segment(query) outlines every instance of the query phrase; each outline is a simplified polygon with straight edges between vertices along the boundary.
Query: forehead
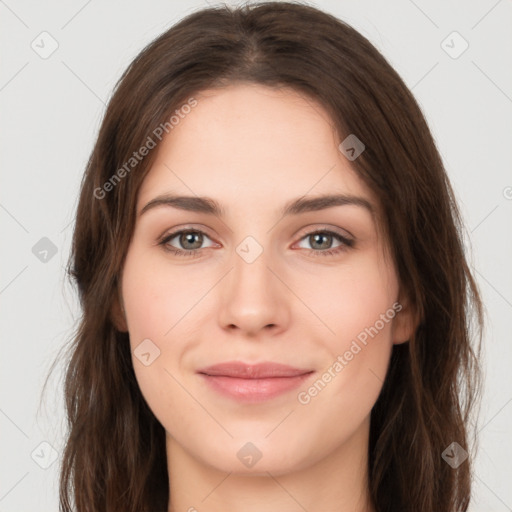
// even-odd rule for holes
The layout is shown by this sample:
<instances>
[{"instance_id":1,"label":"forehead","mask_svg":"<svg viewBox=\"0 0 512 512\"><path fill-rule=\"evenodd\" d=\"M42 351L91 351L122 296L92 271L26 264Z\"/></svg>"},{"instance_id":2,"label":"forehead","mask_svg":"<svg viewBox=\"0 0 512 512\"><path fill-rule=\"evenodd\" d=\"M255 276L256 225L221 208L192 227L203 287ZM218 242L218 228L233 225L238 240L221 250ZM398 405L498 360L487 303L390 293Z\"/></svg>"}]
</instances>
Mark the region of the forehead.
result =
<instances>
[{"instance_id":1,"label":"forehead","mask_svg":"<svg viewBox=\"0 0 512 512\"><path fill-rule=\"evenodd\" d=\"M340 193L362 196L375 203L375 197L351 168L350 163L338 148L339 140L331 119L319 103L289 88L276 89L254 84L238 84L219 89L204 91L194 96L198 103L188 114L184 115L160 143L155 161L139 191L139 208L156 195L168 191L190 195L211 196L229 207L244 206L279 205L299 196L332 193Z\"/></svg>"}]
</instances>

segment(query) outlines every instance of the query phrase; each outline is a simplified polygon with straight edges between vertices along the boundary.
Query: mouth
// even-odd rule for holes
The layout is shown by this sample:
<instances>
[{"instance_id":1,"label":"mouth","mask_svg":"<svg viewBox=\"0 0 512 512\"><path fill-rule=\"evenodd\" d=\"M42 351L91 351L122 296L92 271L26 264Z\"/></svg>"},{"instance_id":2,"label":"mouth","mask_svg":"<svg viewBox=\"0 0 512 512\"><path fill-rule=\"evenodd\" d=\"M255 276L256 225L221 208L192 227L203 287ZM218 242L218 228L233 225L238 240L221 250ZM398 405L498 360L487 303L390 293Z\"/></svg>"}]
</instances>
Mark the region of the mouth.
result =
<instances>
[{"instance_id":1,"label":"mouth","mask_svg":"<svg viewBox=\"0 0 512 512\"><path fill-rule=\"evenodd\" d=\"M242 402L255 403L269 400L294 389L301 385L315 371L310 369L303 369L277 363L268 362L252 365L235 361L231 361L201 369L197 372L208 384L210 388L220 394Z\"/></svg>"}]
</instances>

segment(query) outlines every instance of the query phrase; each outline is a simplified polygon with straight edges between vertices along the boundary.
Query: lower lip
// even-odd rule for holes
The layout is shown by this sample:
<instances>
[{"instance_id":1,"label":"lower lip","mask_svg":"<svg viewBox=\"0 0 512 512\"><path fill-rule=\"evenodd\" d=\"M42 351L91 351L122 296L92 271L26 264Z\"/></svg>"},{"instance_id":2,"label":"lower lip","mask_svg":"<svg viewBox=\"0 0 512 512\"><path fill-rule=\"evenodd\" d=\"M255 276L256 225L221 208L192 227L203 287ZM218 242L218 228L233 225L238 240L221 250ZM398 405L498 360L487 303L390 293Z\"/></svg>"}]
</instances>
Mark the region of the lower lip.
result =
<instances>
[{"instance_id":1,"label":"lower lip","mask_svg":"<svg viewBox=\"0 0 512 512\"><path fill-rule=\"evenodd\" d=\"M262 402L271 399L298 387L309 377L311 376L312 372L292 377L279 377L256 379L246 379L221 376L212 376L204 374L200 374L215 391L240 401L252 403Z\"/></svg>"}]
</instances>

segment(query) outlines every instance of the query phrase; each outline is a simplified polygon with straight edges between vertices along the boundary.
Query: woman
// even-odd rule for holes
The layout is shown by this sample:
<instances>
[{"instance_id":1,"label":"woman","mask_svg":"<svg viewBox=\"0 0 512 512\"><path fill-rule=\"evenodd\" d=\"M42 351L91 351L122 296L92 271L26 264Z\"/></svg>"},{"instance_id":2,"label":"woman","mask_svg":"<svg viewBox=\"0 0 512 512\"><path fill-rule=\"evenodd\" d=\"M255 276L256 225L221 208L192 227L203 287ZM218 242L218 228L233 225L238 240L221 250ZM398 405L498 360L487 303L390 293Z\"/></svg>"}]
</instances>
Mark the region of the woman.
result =
<instances>
[{"instance_id":1,"label":"woman","mask_svg":"<svg viewBox=\"0 0 512 512\"><path fill-rule=\"evenodd\" d=\"M481 301L464 256L461 220L446 173L422 113L400 77L368 41L348 25L310 6L281 2L234 8L210 8L191 14L145 48L124 73L109 104L82 183L69 268L79 290L83 316L72 345L65 386L69 431L61 473L61 510L96 511L260 510L391 511L465 511L469 505L471 472L468 423L478 389L477 351L470 342L471 315L482 325Z\"/></svg>"}]
</instances>

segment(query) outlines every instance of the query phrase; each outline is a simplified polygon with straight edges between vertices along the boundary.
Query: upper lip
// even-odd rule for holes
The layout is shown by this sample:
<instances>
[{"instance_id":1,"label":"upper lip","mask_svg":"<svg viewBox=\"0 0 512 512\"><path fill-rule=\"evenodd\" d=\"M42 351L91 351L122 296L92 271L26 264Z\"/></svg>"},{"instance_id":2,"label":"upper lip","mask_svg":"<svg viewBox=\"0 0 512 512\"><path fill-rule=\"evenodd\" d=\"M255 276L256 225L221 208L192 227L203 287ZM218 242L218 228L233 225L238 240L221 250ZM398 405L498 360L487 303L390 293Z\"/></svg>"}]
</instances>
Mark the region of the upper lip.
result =
<instances>
[{"instance_id":1,"label":"upper lip","mask_svg":"<svg viewBox=\"0 0 512 512\"><path fill-rule=\"evenodd\" d=\"M284 377L293 377L310 373L314 370L302 369L277 363L269 362L265 362L252 365L236 361L229 361L198 370L198 373L214 376L223 376L248 379L258 379Z\"/></svg>"}]
</instances>

